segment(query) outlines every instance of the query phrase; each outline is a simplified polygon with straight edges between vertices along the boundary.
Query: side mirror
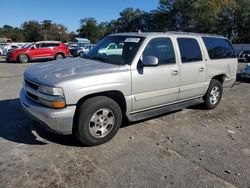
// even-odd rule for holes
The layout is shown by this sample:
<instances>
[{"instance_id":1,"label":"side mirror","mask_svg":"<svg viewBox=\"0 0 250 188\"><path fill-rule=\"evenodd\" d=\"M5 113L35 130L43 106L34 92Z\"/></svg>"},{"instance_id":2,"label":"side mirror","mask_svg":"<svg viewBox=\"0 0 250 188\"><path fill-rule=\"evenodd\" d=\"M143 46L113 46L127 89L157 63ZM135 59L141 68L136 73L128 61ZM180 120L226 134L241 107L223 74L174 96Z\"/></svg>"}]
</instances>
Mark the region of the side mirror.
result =
<instances>
[{"instance_id":1,"label":"side mirror","mask_svg":"<svg viewBox=\"0 0 250 188\"><path fill-rule=\"evenodd\" d=\"M33 45L30 49L32 50L35 49Z\"/></svg>"},{"instance_id":2,"label":"side mirror","mask_svg":"<svg viewBox=\"0 0 250 188\"><path fill-rule=\"evenodd\" d=\"M143 66L158 66L159 61L157 57L153 56L145 56L144 58L143 56L142 64L143 62Z\"/></svg>"}]
</instances>

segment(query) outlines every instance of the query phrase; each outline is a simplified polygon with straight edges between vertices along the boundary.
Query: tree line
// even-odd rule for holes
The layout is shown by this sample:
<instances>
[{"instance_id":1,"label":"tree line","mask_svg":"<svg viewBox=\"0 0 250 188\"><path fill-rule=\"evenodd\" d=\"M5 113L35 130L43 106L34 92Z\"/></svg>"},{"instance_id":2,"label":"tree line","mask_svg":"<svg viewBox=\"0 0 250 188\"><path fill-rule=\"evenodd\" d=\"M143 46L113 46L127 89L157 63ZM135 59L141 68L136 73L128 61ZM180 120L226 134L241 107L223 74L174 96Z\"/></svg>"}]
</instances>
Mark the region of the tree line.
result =
<instances>
[{"instance_id":1,"label":"tree line","mask_svg":"<svg viewBox=\"0 0 250 188\"><path fill-rule=\"evenodd\" d=\"M45 20L40 23L36 21L28 21L22 24L20 28L10 26L6 25L0 28L0 36L10 38L14 41L27 41L50 40L55 40L68 41L72 40L76 37L82 37L90 39L94 43L96 42L108 34L120 32L147 31L174 31L193 32L217 34L225 36L235 43L250 43L250 0L211 0L207 1L201 0L160 0L157 8L149 12L143 11L139 9L127 8L121 11L119 18L106 22L102 22L98 24L95 18L85 18L80 20L80 28L75 32L68 32L68 29L64 25L54 23L50 20Z\"/></svg>"}]
</instances>

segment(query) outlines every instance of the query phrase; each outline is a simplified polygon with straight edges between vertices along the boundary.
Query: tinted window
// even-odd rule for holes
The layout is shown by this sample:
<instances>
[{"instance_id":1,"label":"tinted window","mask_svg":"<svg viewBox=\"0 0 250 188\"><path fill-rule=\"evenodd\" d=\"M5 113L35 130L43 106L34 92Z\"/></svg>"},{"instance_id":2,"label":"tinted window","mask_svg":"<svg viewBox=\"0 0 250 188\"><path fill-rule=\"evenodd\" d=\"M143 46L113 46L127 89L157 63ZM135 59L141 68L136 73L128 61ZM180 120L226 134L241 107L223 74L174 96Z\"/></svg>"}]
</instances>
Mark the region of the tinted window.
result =
<instances>
[{"instance_id":1,"label":"tinted window","mask_svg":"<svg viewBox=\"0 0 250 188\"><path fill-rule=\"evenodd\" d=\"M148 56L154 56L158 58L159 62L159 64L174 64L175 62L175 55L172 43L170 39L168 38L154 38L156 39L152 39L147 45L143 53L143 57Z\"/></svg>"},{"instance_id":2,"label":"tinted window","mask_svg":"<svg viewBox=\"0 0 250 188\"><path fill-rule=\"evenodd\" d=\"M41 43L37 44L35 44L36 49L37 48L41 48Z\"/></svg>"},{"instance_id":3,"label":"tinted window","mask_svg":"<svg viewBox=\"0 0 250 188\"><path fill-rule=\"evenodd\" d=\"M190 38L179 38L177 39L180 51L181 57L183 63L189 62L200 61L202 60L202 56L200 48L198 43L196 39Z\"/></svg>"},{"instance_id":4,"label":"tinted window","mask_svg":"<svg viewBox=\"0 0 250 188\"><path fill-rule=\"evenodd\" d=\"M111 44L113 45L110 45L108 49L115 49L115 47L116 49L115 44Z\"/></svg>"},{"instance_id":5,"label":"tinted window","mask_svg":"<svg viewBox=\"0 0 250 188\"><path fill-rule=\"evenodd\" d=\"M47 43L42 43L40 48L48 48L49 46L49 44Z\"/></svg>"},{"instance_id":6,"label":"tinted window","mask_svg":"<svg viewBox=\"0 0 250 188\"><path fill-rule=\"evenodd\" d=\"M45 48L56 47L60 45L61 44L55 43L42 43L41 46L41 48Z\"/></svg>"},{"instance_id":7,"label":"tinted window","mask_svg":"<svg viewBox=\"0 0 250 188\"><path fill-rule=\"evenodd\" d=\"M61 45L58 43L51 43L50 42L49 47L57 47Z\"/></svg>"},{"instance_id":8,"label":"tinted window","mask_svg":"<svg viewBox=\"0 0 250 188\"><path fill-rule=\"evenodd\" d=\"M214 59L231 58L236 58L234 50L231 44L228 40L221 38L203 37L203 40L207 49L210 59Z\"/></svg>"},{"instance_id":9,"label":"tinted window","mask_svg":"<svg viewBox=\"0 0 250 188\"><path fill-rule=\"evenodd\" d=\"M17 49L19 47L17 46L11 46L12 49Z\"/></svg>"}]
</instances>

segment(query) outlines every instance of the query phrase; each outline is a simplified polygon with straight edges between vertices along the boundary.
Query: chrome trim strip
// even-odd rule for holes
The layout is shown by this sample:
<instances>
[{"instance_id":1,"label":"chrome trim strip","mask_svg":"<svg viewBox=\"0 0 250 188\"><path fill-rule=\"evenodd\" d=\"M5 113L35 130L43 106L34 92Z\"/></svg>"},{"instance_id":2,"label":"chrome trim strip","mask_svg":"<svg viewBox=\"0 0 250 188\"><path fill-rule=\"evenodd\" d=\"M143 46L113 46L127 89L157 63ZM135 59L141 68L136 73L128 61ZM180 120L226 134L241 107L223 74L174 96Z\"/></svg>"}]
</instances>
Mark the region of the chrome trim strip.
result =
<instances>
[{"instance_id":1,"label":"chrome trim strip","mask_svg":"<svg viewBox=\"0 0 250 188\"><path fill-rule=\"evenodd\" d=\"M203 97L201 96L196 96L198 97L193 97L182 100L180 100L173 102L164 104L151 107L147 108L134 111L130 112L129 115L135 114L136 113L145 111L158 108L161 107L167 106L178 103L194 99L199 99Z\"/></svg>"}]
</instances>

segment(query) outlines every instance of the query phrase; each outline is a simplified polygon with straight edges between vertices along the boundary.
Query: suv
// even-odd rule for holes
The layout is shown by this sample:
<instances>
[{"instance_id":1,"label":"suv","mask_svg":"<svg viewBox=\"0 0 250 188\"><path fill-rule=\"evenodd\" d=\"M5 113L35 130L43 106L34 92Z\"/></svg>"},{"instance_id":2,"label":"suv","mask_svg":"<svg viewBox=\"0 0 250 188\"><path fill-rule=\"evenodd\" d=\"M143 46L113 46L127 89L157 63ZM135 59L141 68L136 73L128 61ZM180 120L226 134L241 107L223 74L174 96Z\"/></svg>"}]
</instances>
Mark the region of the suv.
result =
<instances>
[{"instance_id":1,"label":"suv","mask_svg":"<svg viewBox=\"0 0 250 188\"><path fill-rule=\"evenodd\" d=\"M69 56L69 52L68 48L64 43L55 41L39 41L41 42L37 42L29 44L23 46L23 48L11 51L7 53L6 57L6 61L17 61L21 63L26 63L30 61L30 60L45 59L61 59L66 57Z\"/></svg>"},{"instance_id":2,"label":"suv","mask_svg":"<svg viewBox=\"0 0 250 188\"><path fill-rule=\"evenodd\" d=\"M235 82L238 62L231 44L228 39L215 35L170 32L162 33L137 33L112 34L103 39L86 55L81 58L67 59L56 62L30 66L24 71L24 86L20 93L21 104L26 112L50 130L62 134L69 134L74 133L84 145L97 145L109 141L118 131L125 117L132 122L155 116L186 107L202 103L206 109L213 109L218 105L222 97L223 87L231 87ZM99 53L110 44L123 45L121 53L108 54Z\"/></svg>"}]
</instances>

